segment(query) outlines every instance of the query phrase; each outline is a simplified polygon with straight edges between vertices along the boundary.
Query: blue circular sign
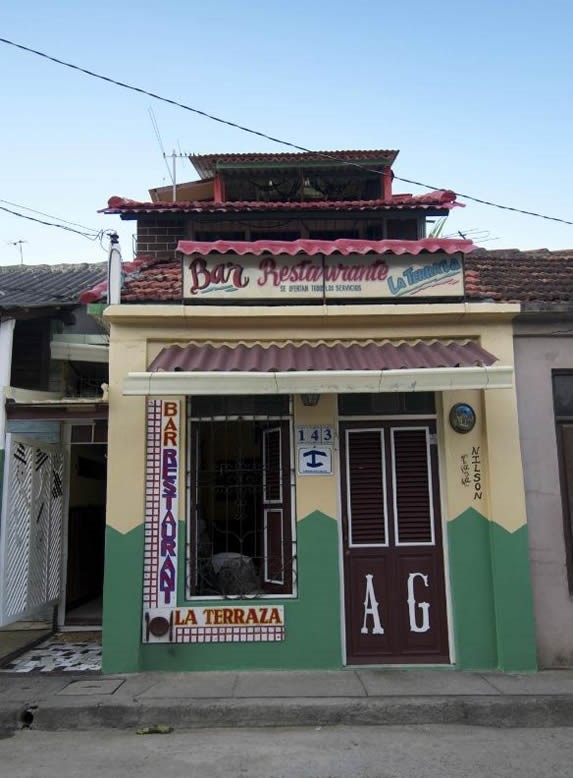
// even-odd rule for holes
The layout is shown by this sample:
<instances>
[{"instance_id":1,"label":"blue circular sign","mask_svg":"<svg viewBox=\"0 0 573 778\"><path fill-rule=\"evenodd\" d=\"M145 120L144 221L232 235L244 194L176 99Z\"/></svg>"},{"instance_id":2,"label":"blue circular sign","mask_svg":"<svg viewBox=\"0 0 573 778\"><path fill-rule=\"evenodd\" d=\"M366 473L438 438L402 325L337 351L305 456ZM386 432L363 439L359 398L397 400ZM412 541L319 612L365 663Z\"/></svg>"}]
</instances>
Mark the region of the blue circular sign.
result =
<instances>
[{"instance_id":1,"label":"blue circular sign","mask_svg":"<svg viewBox=\"0 0 573 778\"><path fill-rule=\"evenodd\" d=\"M463 403L458 403L451 407L449 415L450 426L457 432L462 433L468 433L474 428L476 421L476 417L474 409L469 404Z\"/></svg>"}]
</instances>

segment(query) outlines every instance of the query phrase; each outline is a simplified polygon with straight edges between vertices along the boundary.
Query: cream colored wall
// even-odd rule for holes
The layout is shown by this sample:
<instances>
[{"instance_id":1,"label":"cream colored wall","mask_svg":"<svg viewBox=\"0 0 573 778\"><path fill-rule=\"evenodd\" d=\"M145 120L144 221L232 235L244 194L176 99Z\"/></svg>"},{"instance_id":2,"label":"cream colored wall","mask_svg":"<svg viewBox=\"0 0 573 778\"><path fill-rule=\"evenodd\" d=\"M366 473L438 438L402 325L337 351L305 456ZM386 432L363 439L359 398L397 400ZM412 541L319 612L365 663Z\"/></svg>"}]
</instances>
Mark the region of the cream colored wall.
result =
<instances>
[{"instance_id":1,"label":"cream colored wall","mask_svg":"<svg viewBox=\"0 0 573 778\"><path fill-rule=\"evenodd\" d=\"M527 522L524 482L520 443L516 392L515 385L510 389L484 391L485 422L487 431L490 478L491 482L490 501L491 519L510 532L514 532ZM487 349L495 349L495 353L503 364L514 364L513 332L511 328L497 325L487 330L482 337L482 345Z\"/></svg>"},{"instance_id":2,"label":"cream colored wall","mask_svg":"<svg viewBox=\"0 0 573 778\"><path fill-rule=\"evenodd\" d=\"M109 403L110 410L109 461L114 464L108 474L108 524L121 532L126 532L144 521L145 460L145 399L122 396L122 381L129 372L145 372L150 361L166 346L194 341L263 343L284 340L301 340L356 339L478 338L483 346L499 358L499 364L513 365L511 320L519 307L515 305L472 304L436 305L415 305L346 306L274 308L248 307L243 308L184 306L111 306L104 313L111 324ZM444 392L440 427L445 468L448 519L456 517L469 499L459 483L461 451L473 440L480 440L484 491L481 512L511 531L526 522L517 422L515 390L511 389L484 391ZM332 517L338 516L337 471L331 476L297 476L297 517L302 518L317 507ZM316 408L307 408L295 397L295 424L337 424L336 396L323 396ZM455 401L470 402L478 412L478 427L469 437L453 433L447 421L447 412ZM181 424L181 452L185 451L185 425ZM184 518L185 502L180 501L180 518ZM339 459L335 445L334 468ZM182 469L186 457L180 456Z\"/></svg>"},{"instance_id":3,"label":"cream colored wall","mask_svg":"<svg viewBox=\"0 0 573 778\"><path fill-rule=\"evenodd\" d=\"M107 524L124 534L144 522L146 429L146 398L125 397L122 393L122 383L126 373L146 370L148 362L146 337L140 329L111 324L110 341L108 461L112 465L108 467L107 488ZM186 449L185 398L166 397L162 400L180 400L179 461L179 483L185 483L185 458L182 454ZM185 513L185 500L182 495L179 501L179 519L183 520Z\"/></svg>"},{"instance_id":4,"label":"cream colored wall","mask_svg":"<svg viewBox=\"0 0 573 778\"><path fill-rule=\"evenodd\" d=\"M109 395L108 459L107 504L107 524L120 532L126 533L144 521L145 448L146 442L145 398L129 398L122 395L122 379L128 372L145 370L146 364L146 344L141 332L136 329L122 327L112 324L110 335L109 360Z\"/></svg>"},{"instance_id":5,"label":"cream colored wall","mask_svg":"<svg viewBox=\"0 0 573 778\"><path fill-rule=\"evenodd\" d=\"M510 532L514 532L526 523L525 497L517 412L517 399L514 387L509 389L459 391L442 393L441 431L443 456L446 464L444 475L447 488L447 519L454 519L471 506ZM497 356L501 365L514 365L512 328L510 324L493 323L481 330L481 346ZM473 482L472 446L480 446L480 464L483 496L481 500L474 500L473 485L469 488L462 485L461 460L463 454L469 454L471 478ZM449 423L449 411L456 402L468 403L476 410L477 421L473 431L465 434L455 433Z\"/></svg>"},{"instance_id":6,"label":"cream colored wall","mask_svg":"<svg viewBox=\"0 0 573 778\"><path fill-rule=\"evenodd\" d=\"M441 456L441 474L446 487L444 498L447 505L446 518L449 522L456 518L471 506L488 518L490 514L489 499L490 492L487 461L487 440L485 430L482 390L465 390L443 392L439 395L438 416L440 435L439 441ZM449 413L454 404L462 402L471 405L476 414L476 425L470 433L456 433L449 424ZM474 499L474 472L472 462L472 450L475 446L480 448L481 469L482 499ZM462 485L462 467L463 457L467 457L470 473L470 486Z\"/></svg>"},{"instance_id":7,"label":"cream colored wall","mask_svg":"<svg viewBox=\"0 0 573 778\"><path fill-rule=\"evenodd\" d=\"M337 485L338 481L338 464L339 440L335 434L333 457L333 475L296 475L296 514L297 520L303 519L313 511L319 510L331 518L337 518L339 514ZM302 403L300 396L295 396L294 407L294 425L332 425L335 431L337 430L337 395L322 395L317 406L313 407L305 407ZM295 473L298 466L295 460Z\"/></svg>"}]
</instances>

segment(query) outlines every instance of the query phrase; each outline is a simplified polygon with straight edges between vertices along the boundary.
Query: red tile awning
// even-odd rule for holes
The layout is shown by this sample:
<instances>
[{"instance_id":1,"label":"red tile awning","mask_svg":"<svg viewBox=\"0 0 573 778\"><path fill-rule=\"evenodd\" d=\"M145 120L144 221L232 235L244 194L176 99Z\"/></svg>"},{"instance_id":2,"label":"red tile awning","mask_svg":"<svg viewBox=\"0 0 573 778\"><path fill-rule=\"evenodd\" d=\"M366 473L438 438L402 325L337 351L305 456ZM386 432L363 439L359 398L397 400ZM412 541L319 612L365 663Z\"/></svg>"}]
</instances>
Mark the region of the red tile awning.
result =
<instances>
[{"instance_id":1,"label":"red tile awning","mask_svg":"<svg viewBox=\"0 0 573 778\"><path fill-rule=\"evenodd\" d=\"M297 343L293 342L262 344L189 343L184 346L174 345L163 349L151 363L147 371L128 373L123 383L123 395L137 396L288 394L293 395L310 392L327 394L383 392L410 392L510 388L513 384L513 366L493 365L497 358L472 340L445 340L389 341Z\"/></svg>"},{"instance_id":2,"label":"red tile awning","mask_svg":"<svg viewBox=\"0 0 573 778\"><path fill-rule=\"evenodd\" d=\"M472 340L427 341L419 340L413 343L388 341L363 343L353 342L320 343L316 344L287 342L283 345L273 344L267 346L239 344L235 346L191 343L184 346L174 345L163 349L147 368L150 373L160 371L181 372L246 372L269 373L328 371L372 371L472 367L490 366L497 361L496 357Z\"/></svg>"},{"instance_id":3,"label":"red tile awning","mask_svg":"<svg viewBox=\"0 0 573 778\"><path fill-rule=\"evenodd\" d=\"M339 254L345 256L357 254L362 255L392 253L398 255L406 254L417 255L423 252L442 252L450 255L456 253L468 253L476 247L471 240L437 239L426 238L418 240L386 240L374 241L355 239L322 240L306 239L287 241L262 240L256 241L178 241L177 250L185 255L198 254L204 256L211 254L226 254L231 253L239 255L251 254L258 256L264 254L279 255L286 254L292 256L302 254L307 256Z\"/></svg>"}]
</instances>

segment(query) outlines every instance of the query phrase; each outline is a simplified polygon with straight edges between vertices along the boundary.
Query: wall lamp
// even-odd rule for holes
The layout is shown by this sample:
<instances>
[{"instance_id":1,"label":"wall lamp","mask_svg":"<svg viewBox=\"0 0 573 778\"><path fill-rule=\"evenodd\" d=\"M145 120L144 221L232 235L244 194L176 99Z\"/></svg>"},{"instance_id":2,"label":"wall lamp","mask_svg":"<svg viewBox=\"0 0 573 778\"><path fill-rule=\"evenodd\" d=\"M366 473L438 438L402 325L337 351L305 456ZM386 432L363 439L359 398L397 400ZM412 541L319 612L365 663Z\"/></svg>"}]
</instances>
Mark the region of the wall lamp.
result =
<instances>
[{"instance_id":1,"label":"wall lamp","mask_svg":"<svg viewBox=\"0 0 573 778\"><path fill-rule=\"evenodd\" d=\"M317 405L320 399L320 394L316 393L306 393L301 395L301 400L303 405L308 407L312 407Z\"/></svg>"}]
</instances>

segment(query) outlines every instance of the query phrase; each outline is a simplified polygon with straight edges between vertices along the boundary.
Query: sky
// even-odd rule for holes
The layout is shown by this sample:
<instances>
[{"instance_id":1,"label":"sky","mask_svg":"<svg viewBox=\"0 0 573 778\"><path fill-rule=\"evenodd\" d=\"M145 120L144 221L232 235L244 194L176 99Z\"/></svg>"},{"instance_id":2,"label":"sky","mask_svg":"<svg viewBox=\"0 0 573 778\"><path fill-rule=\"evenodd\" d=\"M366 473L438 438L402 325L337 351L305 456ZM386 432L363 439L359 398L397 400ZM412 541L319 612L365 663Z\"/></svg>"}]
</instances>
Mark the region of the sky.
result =
<instances>
[{"instance_id":1,"label":"sky","mask_svg":"<svg viewBox=\"0 0 573 778\"><path fill-rule=\"evenodd\" d=\"M362 149L400 149L394 168L397 176L456 191L466 208L456 208L449 217L443 234L457 237L460 231L486 248L573 249L573 226L471 203L463 194L572 221L573 137L573 4L568 0L449 0L431 4L424 0L291 0L284 4L269 0L150 0L87 3L80 0L30 0L2 5L0 37L313 150ZM162 152L192 153L284 151L288 148L69 69L0 42L2 118L0 125L0 206L51 222L35 210L96 231L117 229L125 259L132 259L134 223L98 213L113 194L148 201L148 189L171 183ZM108 243L30 221L0 210L0 265L26 264L104 261ZM177 159L178 182L198 178L188 159ZM421 193L428 190L394 180L394 192ZM157 138L149 112L154 114L162 143Z\"/></svg>"}]
</instances>

